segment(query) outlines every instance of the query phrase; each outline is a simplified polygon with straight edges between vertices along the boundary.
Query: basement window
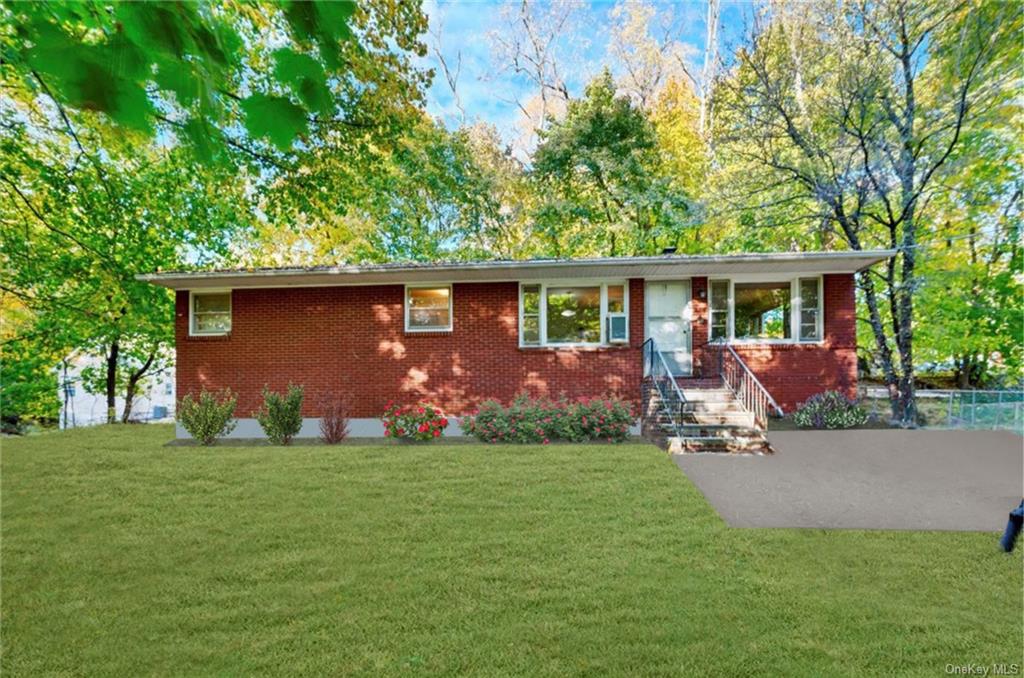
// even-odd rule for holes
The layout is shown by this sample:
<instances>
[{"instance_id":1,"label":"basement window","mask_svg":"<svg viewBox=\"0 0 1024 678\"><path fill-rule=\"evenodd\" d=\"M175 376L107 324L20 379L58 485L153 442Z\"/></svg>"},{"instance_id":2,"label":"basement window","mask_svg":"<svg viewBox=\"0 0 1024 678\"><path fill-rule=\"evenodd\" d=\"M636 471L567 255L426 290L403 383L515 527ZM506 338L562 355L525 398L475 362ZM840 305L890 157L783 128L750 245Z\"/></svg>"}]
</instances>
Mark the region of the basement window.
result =
<instances>
[{"instance_id":1,"label":"basement window","mask_svg":"<svg viewBox=\"0 0 1024 678\"><path fill-rule=\"evenodd\" d=\"M231 310L231 291L218 291L216 292L190 292L190 334L194 336L222 335L230 333L232 321Z\"/></svg>"}]
</instances>

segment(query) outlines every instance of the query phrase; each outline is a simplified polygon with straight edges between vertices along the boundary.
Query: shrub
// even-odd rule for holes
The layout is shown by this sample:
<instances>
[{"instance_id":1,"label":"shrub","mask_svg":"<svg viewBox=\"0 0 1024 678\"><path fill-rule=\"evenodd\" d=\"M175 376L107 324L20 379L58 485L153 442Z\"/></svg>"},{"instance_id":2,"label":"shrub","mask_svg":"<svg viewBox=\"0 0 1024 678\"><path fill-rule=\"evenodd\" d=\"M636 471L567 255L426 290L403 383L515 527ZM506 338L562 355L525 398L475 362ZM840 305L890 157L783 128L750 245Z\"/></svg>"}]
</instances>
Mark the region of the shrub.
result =
<instances>
[{"instance_id":1,"label":"shrub","mask_svg":"<svg viewBox=\"0 0 1024 678\"><path fill-rule=\"evenodd\" d=\"M303 387L289 384L287 391L284 395L271 391L265 386L262 392L264 400L263 406L253 414L270 441L276 445L288 445L302 427L301 407L304 395Z\"/></svg>"},{"instance_id":2,"label":"shrub","mask_svg":"<svg viewBox=\"0 0 1024 678\"><path fill-rule=\"evenodd\" d=\"M349 422L349 401L347 397L341 395L325 396L321 402L321 412L320 427L321 439L328 444L337 444L346 438L349 432L348 428Z\"/></svg>"},{"instance_id":3,"label":"shrub","mask_svg":"<svg viewBox=\"0 0 1024 678\"><path fill-rule=\"evenodd\" d=\"M485 401L476 413L462 418L460 424L465 432L485 442L541 443L546 444L554 440L581 442L596 440L620 442L626 439L633 419L629 405L621 400L610 398L570 401L564 398L557 400L542 398L535 399L523 394L518 396L506 408L494 400Z\"/></svg>"},{"instance_id":4,"label":"shrub","mask_svg":"<svg viewBox=\"0 0 1024 678\"><path fill-rule=\"evenodd\" d=\"M177 403L177 420L194 439L205 445L212 445L218 437L222 437L233 431L237 423L233 418L237 403L237 396L228 388L216 394L203 389L196 400L190 392Z\"/></svg>"},{"instance_id":5,"label":"shrub","mask_svg":"<svg viewBox=\"0 0 1024 678\"><path fill-rule=\"evenodd\" d=\"M382 418L386 436L401 439L424 441L440 438L450 422L439 408L426 403L420 403L413 405L399 406L393 403L389 403Z\"/></svg>"},{"instance_id":6,"label":"shrub","mask_svg":"<svg viewBox=\"0 0 1024 678\"><path fill-rule=\"evenodd\" d=\"M849 399L837 391L825 391L810 398L800 406L794 415L795 424L802 428L827 429L838 429L849 428L864 424L867 420L867 413L853 400Z\"/></svg>"}]
</instances>

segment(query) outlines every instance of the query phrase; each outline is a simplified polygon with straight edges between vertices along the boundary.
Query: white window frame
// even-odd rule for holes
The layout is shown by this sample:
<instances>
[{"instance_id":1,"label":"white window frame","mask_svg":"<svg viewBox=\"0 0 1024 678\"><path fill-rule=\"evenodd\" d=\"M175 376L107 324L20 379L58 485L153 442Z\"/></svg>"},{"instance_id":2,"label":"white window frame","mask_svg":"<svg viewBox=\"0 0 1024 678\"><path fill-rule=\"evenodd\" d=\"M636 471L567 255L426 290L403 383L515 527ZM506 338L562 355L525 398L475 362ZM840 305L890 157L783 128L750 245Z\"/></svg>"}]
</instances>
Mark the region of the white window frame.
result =
<instances>
[{"instance_id":1,"label":"white window frame","mask_svg":"<svg viewBox=\"0 0 1024 678\"><path fill-rule=\"evenodd\" d=\"M628 280L585 279L555 279L543 280L519 281L518 320L517 329L519 348L587 348L617 346L628 346L630 342L630 292ZM548 342L547 337L547 292L549 287L600 287L600 338L598 343L578 342ZM626 342L608 343L607 331L609 314L607 288L611 286L623 286L623 314L626 319ZM523 319L524 315L523 288L537 285L540 289L539 312L539 321L540 343L528 344L523 342ZM618 311L611 315L619 315Z\"/></svg>"},{"instance_id":2,"label":"white window frame","mask_svg":"<svg viewBox=\"0 0 1024 678\"><path fill-rule=\"evenodd\" d=\"M214 289L189 290L189 310L188 314L189 332L189 336L197 337L210 336L225 336L230 334L233 328L233 290L226 288ZM229 326L227 330L223 331L197 331L195 323L195 304L194 300L195 296L214 295L221 295L228 294L228 310Z\"/></svg>"},{"instance_id":3,"label":"white window frame","mask_svg":"<svg viewBox=\"0 0 1024 678\"><path fill-rule=\"evenodd\" d=\"M453 332L454 316L454 295L453 284L449 283L439 283L435 284L405 284L403 293L404 331L407 333L426 333L449 332ZM409 322L410 316L409 291L415 289L441 289L445 287L448 291L448 303L449 319L446 327L420 327L422 326L411 327Z\"/></svg>"},{"instance_id":4,"label":"white window frame","mask_svg":"<svg viewBox=\"0 0 1024 678\"><path fill-rule=\"evenodd\" d=\"M823 275L799 275L794 282L794 297L795 339L797 343L810 344L819 344L824 342L824 325L825 305ZM811 279L817 279L817 294L818 302L816 318L816 339L801 339L802 311L803 307L800 289L800 281Z\"/></svg>"},{"instance_id":5,"label":"white window frame","mask_svg":"<svg viewBox=\"0 0 1024 678\"><path fill-rule=\"evenodd\" d=\"M730 278L720 277L709 278L707 283L708 337L710 342L712 303L711 286L713 282L728 282L727 342L733 344L802 344L811 345L824 343L824 317L825 313L823 275L810 273L781 277L774 275L738 276ZM792 338L735 338L735 285L737 283L789 283L791 295L790 324ZM817 279L818 288L817 339L800 340L800 326L802 306L800 295L800 280Z\"/></svg>"}]
</instances>

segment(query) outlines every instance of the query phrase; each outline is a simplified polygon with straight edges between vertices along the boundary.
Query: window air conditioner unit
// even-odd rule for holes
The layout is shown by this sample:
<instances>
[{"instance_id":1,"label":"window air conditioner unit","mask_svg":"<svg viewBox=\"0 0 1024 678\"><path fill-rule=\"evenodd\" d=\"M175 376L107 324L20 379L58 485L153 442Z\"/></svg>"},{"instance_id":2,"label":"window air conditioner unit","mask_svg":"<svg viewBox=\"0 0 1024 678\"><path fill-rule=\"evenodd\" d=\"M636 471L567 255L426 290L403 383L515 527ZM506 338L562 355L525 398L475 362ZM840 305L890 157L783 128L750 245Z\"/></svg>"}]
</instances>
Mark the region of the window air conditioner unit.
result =
<instances>
[{"instance_id":1,"label":"window air conditioner unit","mask_svg":"<svg viewBox=\"0 0 1024 678\"><path fill-rule=\"evenodd\" d=\"M615 343L620 344L628 342L628 337L627 318L625 313L616 313L614 314L609 314L607 318L607 339L609 343Z\"/></svg>"}]
</instances>

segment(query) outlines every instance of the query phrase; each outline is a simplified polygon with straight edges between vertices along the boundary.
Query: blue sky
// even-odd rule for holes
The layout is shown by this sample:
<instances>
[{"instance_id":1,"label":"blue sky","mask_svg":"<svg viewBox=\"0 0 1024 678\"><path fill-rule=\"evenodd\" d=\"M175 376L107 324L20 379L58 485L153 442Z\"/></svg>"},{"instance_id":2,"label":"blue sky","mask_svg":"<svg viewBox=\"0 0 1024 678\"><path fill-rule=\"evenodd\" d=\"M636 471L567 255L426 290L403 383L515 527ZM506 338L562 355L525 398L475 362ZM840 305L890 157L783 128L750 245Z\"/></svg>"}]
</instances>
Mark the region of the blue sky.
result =
<instances>
[{"instance_id":1,"label":"blue sky","mask_svg":"<svg viewBox=\"0 0 1024 678\"><path fill-rule=\"evenodd\" d=\"M510 140L516 133L516 121L522 118L514 99L525 99L535 92L535 87L525 78L503 69L491 35L505 26L501 10L515 10L519 3L485 2L462 0L427 0L423 6L431 21L431 33L425 38L432 51L435 46L435 35L440 32L440 46L449 64L453 69L461 53L461 70L458 87L470 121L481 120L494 124L505 139ZM608 52L610 29L615 2L586 2L576 11L574 28L556 43L556 49L562 54L568 88L573 96L581 95L587 81L607 64L616 73L616 65ZM690 50L698 62L702 59L706 30L706 2L656 2L657 18L672 16L675 38ZM751 4L743 2L723 2L719 19L720 52L727 55L742 33ZM438 68L437 74L428 95L428 111L451 125L457 124L458 117L451 92ZM436 67L436 60L432 52L427 63ZM549 9L550 3L538 3Z\"/></svg>"}]
</instances>

